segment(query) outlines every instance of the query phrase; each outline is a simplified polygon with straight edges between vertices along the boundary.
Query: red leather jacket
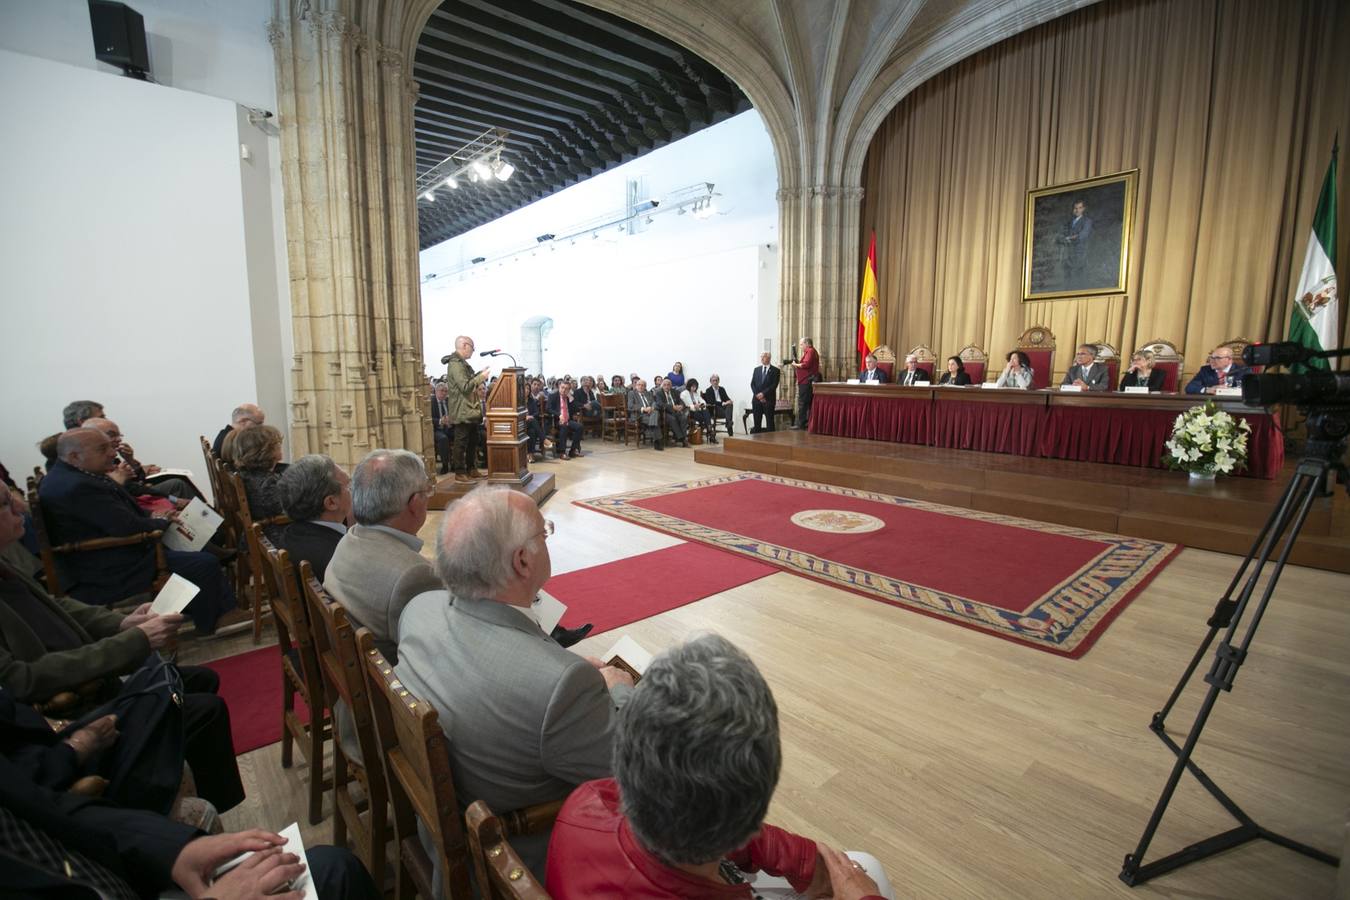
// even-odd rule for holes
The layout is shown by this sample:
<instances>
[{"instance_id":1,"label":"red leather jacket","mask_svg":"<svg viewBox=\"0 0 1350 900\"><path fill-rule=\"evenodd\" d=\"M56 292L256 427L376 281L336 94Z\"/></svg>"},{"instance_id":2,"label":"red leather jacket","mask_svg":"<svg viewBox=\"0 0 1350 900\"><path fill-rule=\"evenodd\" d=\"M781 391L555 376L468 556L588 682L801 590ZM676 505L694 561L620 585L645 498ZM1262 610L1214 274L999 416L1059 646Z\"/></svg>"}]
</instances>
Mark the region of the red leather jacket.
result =
<instances>
[{"instance_id":1,"label":"red leather jacket","mask_svg":"<svg viewBox=\"0 0 1350 900\"><path fill-rule=\"evenodd\" d=\"M549 847L545 886L554 900L593 900L597 898L623 898L627 900L695 900L699 898L751 898L750 885L715 884L664 864L641 847L620 810L619 791L613 778L582 783L569 797L555 822ZM765 823L758 835L728 858L743 871L759 871L786 877L796 890L804 890L815 876L816 843Z\"/></svg>"}]
</instances>

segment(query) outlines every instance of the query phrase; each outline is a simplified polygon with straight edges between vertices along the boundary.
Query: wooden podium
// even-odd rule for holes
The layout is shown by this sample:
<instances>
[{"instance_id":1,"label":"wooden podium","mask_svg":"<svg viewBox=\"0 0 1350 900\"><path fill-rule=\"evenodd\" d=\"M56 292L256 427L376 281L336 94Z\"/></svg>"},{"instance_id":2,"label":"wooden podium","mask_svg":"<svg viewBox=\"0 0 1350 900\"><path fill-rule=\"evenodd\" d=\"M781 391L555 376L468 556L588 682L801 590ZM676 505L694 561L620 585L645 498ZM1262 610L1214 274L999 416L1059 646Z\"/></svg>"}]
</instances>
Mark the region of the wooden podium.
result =
<instances>
[{"instance_id":1,"label":"wooden podium","mask_svg":"<svg viewBox=\"0 0 1350 900\"><path fill-rule=\"evenodd\" d=\"M502 370L486 400L486 430L487 482L503 484L526 493L539 505L554 491L554 475L545 473L534 473L529 470L525 421L526 412L524 368L508 367ZM441 478L428 504L430 509L443 509L481 482L456 483L453 473Z\"/></svg>"}]
</instances>

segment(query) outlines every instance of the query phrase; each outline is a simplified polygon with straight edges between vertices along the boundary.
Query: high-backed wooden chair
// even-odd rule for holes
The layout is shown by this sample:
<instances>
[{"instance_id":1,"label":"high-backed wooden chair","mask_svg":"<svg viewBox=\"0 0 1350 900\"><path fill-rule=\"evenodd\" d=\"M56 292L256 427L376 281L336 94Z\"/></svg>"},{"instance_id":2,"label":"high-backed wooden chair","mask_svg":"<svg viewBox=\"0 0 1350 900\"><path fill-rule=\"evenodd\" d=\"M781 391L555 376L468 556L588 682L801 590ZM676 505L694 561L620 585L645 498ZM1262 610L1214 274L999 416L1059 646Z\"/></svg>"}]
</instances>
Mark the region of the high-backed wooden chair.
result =
<instances>
[{"instance_id":1,"label":"high-backed wooden chair","mask_svg":"<svg viewBox=\"0 0 1350 900\"><path fill-rule=\"evenodd\" d=\"M324 744L333 734L307 605L301 593L298 575L290 559L289 551L276 549L262 532L262 525L255 523L252 528L266 563L263 574L272 598L272 612L282 664L282 766L289 769L293 763L293 745L299 745L309 769L309 821L312 826L322 821L322 794L332 784L324 778ZM308 706L309 723L302 721L295 708L296 695Z\"/></svg>"},{"instance_id":2,"label":"high-backed wooden chair","mask_svg":"<svg viewBox=\"0 0 1350 900\"><path fill-rule=\"evenodd\" d=\"M894 384L897 365L896 355L892 349L887 345L880 345L872 351L877 360L877 368L885 371L889 382Z\"/></svg>"},{"instance_id":3,"label":"high-backed wooden chair","mask_svg":"<svg viewBox=\"0 0 1350 900\"><path fill-rule=\"evenodd\" d=\"M232 512L235 518L237 528L244 537L248 568L248 580L253 626L253 643L260 643L264 618L270 610L272 598L263 574L266 562L252 528L255 523L262 526L287 524L291 520L286 515L280 515L254 521L251 514L246 490L241 477L236 472L222 472L222 479L233 498Z\"/></svg>"},{"instance_id":4,"label":"high-backed wooden chair","mask_svg":"<svg viewBox=\"0 0 1350 900\"><path fill-rule=\"evenodd\" d=\"M627 404L625 395L606 393L600 396L602 422L601 427L601 440L611 440L617 442L621 439L627 444Z\"/></svg>"},{"instance_id":5,"label":"high-backed wooden chair","mask_svg":"<svg viewBox=\"0 0 1350 900\"><path fill-rule=\"evenodd\" d=\"M314 628L315 646L329 707L333 710L333 765L334 813L333 844L348 847L348 834L353 840L355 853L365 865L376 885L383 885L386 867L386 845L394 835L388 819L388 791L371 712L367 686L351 623L344 608L331 597L315 577L309 563L300 562L300 578ZM340 740L335 703L341 700L354 725L360 760L349 757ZM360 788L361 796L352 794L353 781Z\"/></svg>"},{"instance_id":6,"label":"high-backed wooden chair","mask_svg":"<svg viewBox=\"0 0 1350 900\"><path fill-rule=\"evenodd\" d=\"M1047 388L1051 383L1053 375L1053 362L1056 343L1054 334L1046 327L1037 325L1029 328L1018 338L1015 349L1022 350L1028 357L1033 370L1031 389L1035 390Z\"/></svg>"},{"instance_id":7,"label":"high-backed wooden chair","mask_svg":"<svg viewBox=\"0 0 1350 900\"><path fill-rule=\"evenodd\" d=\"M1115 391L1119 384L1119 371L1121 362L1118 350L1112 345L1104 341L1091 342L1097 351L1094 361L1105 365L1108 372L1108 390Z\"/></svg>"},{"instance_id":8,"label":"high-backed wooden chair","mask_svg":"<svg viewBox=\"0 0 1350 900\"><path fill-rule=\"evenodd\" d=\"M39 497L37 479L29 477L27 496L48 592L54 596L64 596L65 592L61 585L58 568L58 558L75 554L97 552L115 548L142 545L152 545L155 559L155 575L150 588L150 594L157 593L170 576L162 540L163 531L153 530L131 535L97 538L54 545L50 539L49 523ZM117 599L106 605L121 606L137 604L149 599L144 592L129 597Z\"/></svg>"},{"instance_id":9,"label":"high-backed wooden chair","mask_svg":"<svg viewBox=\"0 0 1350 900\"><path fill-rule=\"evenodd\" d=\"M483 801L479 800L469 806L465 816L476 881L485 900L548 900L549 895L509 844L508 835L549 827L556 818L561 803L552 805L551 811L542 811L528 829L521 829L519 824L513 829L506 818L495 815Z\"/></svg>"},{"instance_id":10,"label":"high-backed wooden chair","mask_svg":"<svg viewBox=\"0 0 1350 900\"><path fill-rule=\"evenodd\" d=\"M1246 366L1241 354L1252 342L1250 339L1238 337L1221 342L1221 346L1227 347L1232 351L1235 365ZM1250 371L1254 374L1258 374L1262 372L1264 367L1260 366L1250 366Z\"/></svg>"},{"instance_id":11,"label":"high-backed wooden chair","mask_svg":"<svg viewBox=\"0 0 1350 900\"><path fill-rule=\"evenodd\" d=\"M961 359L965 370L969 376L973 385L978 385L984 382L988 364L988 353L982 348L973 344L968 344L955 354Z\"/></svg>"},{"instance_id":12,"label":"high-backed wooden chair","mask_svg":"<svg viewBox=\"0 0 1350 900\"><path fill-rule=\"evenodd\" d=\"M219 505L222 492L218 472L219 462L212 450L209 441L203 434L199 438L203 454L204 461L214 502Z\"/></svg>"},{"instance_id":13,"label":"high-backed wooden chair","mask_svg":"<svg viewBox=\"0 0 1350 900\"><path fill-rule=\"evenodd\" d=\"M1183 358L1172 342L1160 339L1155 339L1138 348L1135 352L1147 350L1154 354L1153 366L1164 373L1164 380L1161 390L1165 393L1177 393L1180 389L1184 362Z\"/></svg>"},{"instance_id":14,"label":"high-backed wooden chair","mask_svg":"<svg viewBox=\"0 0 1350 900\"><path fill-rule=\"evenodd\" d=\"M927 372L930 383L936 381L937 377L935 373L936 367L936 355L928 346L920 344L911 349L907 355L914 355L916 359L916 368Z\"/></svg>"},{"instance_id":15,"label":"high-backed wooden chair","mask_svg":"<svg viewBox=\"0 0 1350 900\"><path fill-rule=\"evenodd\" d=\"M407 900L417 893L426 898L436 897L432 889L434 866L419 838L417 824L420 818L431 836L442 874L442 897L465 900L472 896L469 877L470 860L452 778L446 738L439 724L437 710L408 691L398 679L391 664L374 645L374 635L364 627L356 630L357 649L362 659L373 721L381 752L392 809L397 855L396 898Z\"/></svg>"}]
</instances>

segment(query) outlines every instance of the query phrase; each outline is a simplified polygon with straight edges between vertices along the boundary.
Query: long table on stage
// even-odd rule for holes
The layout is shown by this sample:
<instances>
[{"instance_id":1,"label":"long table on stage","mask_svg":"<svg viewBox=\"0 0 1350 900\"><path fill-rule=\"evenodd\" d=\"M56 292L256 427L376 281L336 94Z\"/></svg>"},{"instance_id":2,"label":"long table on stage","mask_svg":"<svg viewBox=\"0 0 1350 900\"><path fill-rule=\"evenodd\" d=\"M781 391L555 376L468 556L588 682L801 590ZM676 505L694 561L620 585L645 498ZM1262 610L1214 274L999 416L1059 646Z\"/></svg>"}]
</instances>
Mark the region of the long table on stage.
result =
<instances>
[{"instance_id":1,"label":"long table on stage","mask_svg":"<svg viewBox=\"0 0 1350 900\"><path fill-rule=\"evenodd\" d=\"M1211 399L1220 408L1249 423L1248 467L1242 474L1271 480L1284 465L1284 440L1276 415L1245 406L1239 399L1179 394L1130 394L1110 392L1072 392L950 387L823 383L815 386L809 429L811 433L949 448L1158 468L1166 468L1161 457L1178 413Z\"/></svg>"}]
</instances>

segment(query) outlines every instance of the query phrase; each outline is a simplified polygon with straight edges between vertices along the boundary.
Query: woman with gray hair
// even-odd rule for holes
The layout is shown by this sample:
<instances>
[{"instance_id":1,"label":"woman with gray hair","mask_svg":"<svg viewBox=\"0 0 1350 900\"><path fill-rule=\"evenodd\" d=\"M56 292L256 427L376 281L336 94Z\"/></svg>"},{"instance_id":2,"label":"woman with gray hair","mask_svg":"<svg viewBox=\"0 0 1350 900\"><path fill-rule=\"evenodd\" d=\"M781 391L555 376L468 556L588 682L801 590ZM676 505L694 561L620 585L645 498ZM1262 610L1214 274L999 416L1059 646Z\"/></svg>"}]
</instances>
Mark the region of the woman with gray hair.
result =
<instances>
[{"instance_id":1,"label":"woman with gray hair","mask_svg":"<svg viewBox=\"0 0 1350 900\"><path fill-rule=\"evenodd\" d=\"M583 783L567 800L554 825L548 854L547 889L555 900L601 897L673 898L805 896L857 900L892 896L876 861L861 854L850 856L763 822L780 773L781 757L776 705L769 687L749 657L725 639L710 633L668 651L655 658L618 717L613 750L614 778Z\"/></svg>"}]
</instances>

